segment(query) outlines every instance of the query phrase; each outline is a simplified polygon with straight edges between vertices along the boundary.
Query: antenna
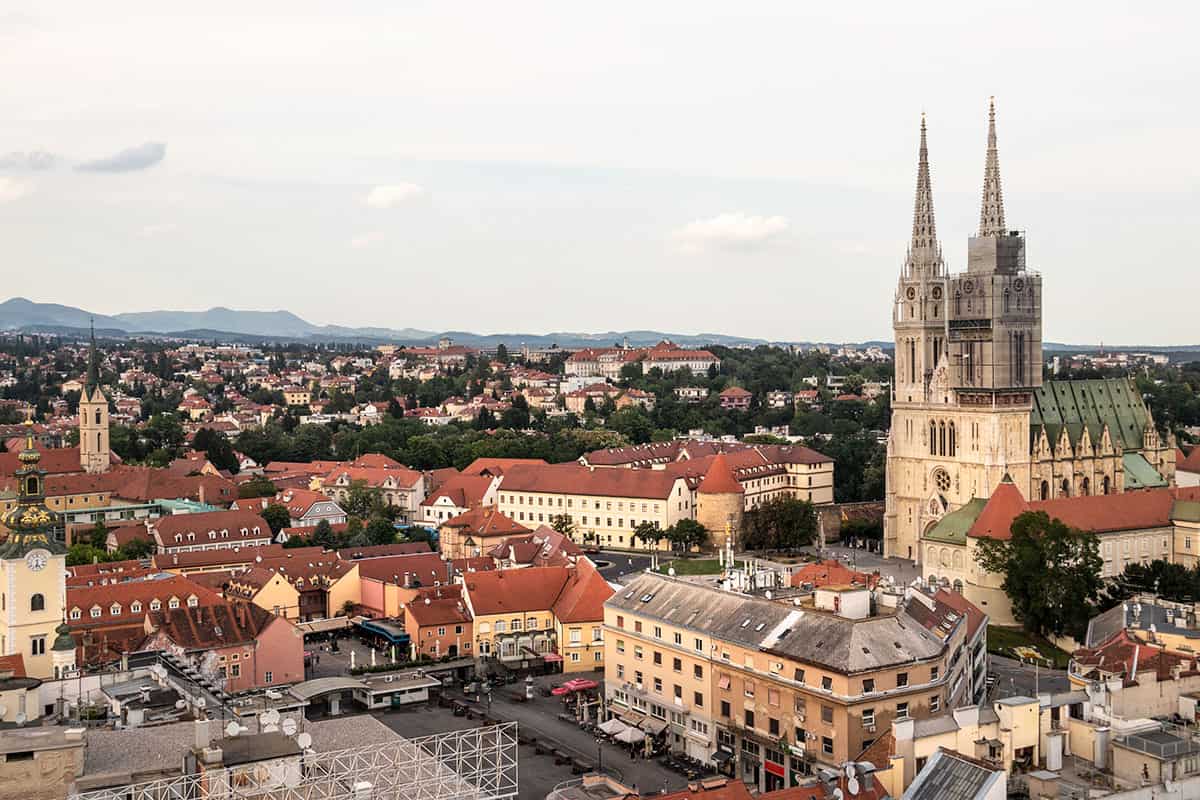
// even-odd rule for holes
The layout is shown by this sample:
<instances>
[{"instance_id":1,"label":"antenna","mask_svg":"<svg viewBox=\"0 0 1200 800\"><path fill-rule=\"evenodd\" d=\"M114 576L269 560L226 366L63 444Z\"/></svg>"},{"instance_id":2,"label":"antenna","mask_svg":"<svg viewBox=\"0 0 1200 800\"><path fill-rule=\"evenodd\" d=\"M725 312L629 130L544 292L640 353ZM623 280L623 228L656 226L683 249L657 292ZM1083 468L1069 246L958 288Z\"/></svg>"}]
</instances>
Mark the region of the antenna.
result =
<instances>
[{"instance_id":1,"label":"antenna","mask_svg":"<svg viewBox=\"0 0 1200 800\"><path fill-rule=\"evenodd\" d=\"M312 738L310 734L306 732L302 732L297 736L296 741L299 747L306 750L310 748L312 744Z\"/></svg>"},{"instance_id":2,"label":"antenna","mask_svg":"<svg viewBox=\"0 0 1200 800\"><path fill-rule=\"evenodd\" d=\"M240 732L240 727L236 720L231 720L226 726L224 730L228 737L236 737Z\"/></svg>"},{"instance_id":3,"label":"antenna","mask_svg":"<svg viewBox=\"0 0 1200 800\"><path fill-rule=\"evenodd\" d=\"M297 724L294 718L289 717L289 718L283 720L281 728L284 735L291 737L295 736L297 729Z\"/></svg>"}]
</instances>

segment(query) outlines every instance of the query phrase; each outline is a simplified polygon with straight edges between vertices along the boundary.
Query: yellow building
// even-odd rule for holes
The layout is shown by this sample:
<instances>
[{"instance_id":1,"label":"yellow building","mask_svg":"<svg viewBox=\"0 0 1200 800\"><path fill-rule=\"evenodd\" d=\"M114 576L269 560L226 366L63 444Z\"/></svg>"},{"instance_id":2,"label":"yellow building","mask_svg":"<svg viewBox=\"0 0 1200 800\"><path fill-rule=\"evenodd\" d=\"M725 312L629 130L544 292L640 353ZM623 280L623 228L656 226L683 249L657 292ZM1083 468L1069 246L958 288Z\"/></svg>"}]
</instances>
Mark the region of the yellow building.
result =
<instances>
[{"instance_id":1,"label":"yellow building","mask_svg":"<svg viewBox=\"0 0 1200 800\"><path fill-rule=\"evenodd\" d=\"M253 567L230 578L225 590L226 598L248 601L276 615L295 621L300 618L300 591L280 573L258 567Z\"/></svg>"},{"instance_id":2,"label":"yellow building","mask_svg":"<svg viewBox=\"0 0 1200 800\"><path fill-rule=\"evenodd\" d=\"M284 389L283 393L287 406L308 406L311 401L311 392L307 389Z\"/></svg>"},{"instance_id":3,"label":"yellow building","mask_svg":"<svg viewBox=\"0 0 1200 800\"><path fill-rule=\"evenodd\" d=\"M20 493L17 504L3 515L2 522L9 533L0 550L0 655L22 655L27 675L36 678L50 678L56 673L52 651L56 628L64 620L66 564L65 547L53 537L52 532L57 525L58 515L46 507L44 500L45 471L39 468L40 454L34 447L31 424L27 423L26 445L19 455L21 466L14 472Z\"/></svg>"}]
</instances>

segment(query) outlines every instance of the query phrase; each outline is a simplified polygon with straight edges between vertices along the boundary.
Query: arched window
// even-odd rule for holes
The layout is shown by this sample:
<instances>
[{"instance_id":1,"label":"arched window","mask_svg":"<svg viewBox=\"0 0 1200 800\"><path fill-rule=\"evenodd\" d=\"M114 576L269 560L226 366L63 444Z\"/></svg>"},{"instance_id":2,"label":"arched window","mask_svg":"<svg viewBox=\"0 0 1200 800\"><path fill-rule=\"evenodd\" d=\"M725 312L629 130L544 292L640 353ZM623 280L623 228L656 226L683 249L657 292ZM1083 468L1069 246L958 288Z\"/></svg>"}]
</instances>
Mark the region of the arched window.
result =
<instances>
[{"instance_id":1,"label":"arched window","mask_svg":"<svg viewBox=\"0 0 1200 800\"><path fill-rule=\"evenodd\" d=\"M1007 313L1010 309L1010 292L1006 287L1003 292L1003 311Z\"/></svg>"},{"instance_id":2,"label":"arched window","mask_svg":"<svg viewBox=\"0 0 1200 800\"><path fill-rule=\"evenodd\" d=\"M101 409L97 408L94 415L95 423L97 426L101 424Z\"/></svg>"},{"instance_id":3,"label":"arched window","mask_svg":"<svg viewBox=\"0 0 1200 800\"><path fill-rule=\"evenodd\" d=\"M939 423L939 453L944 456L946 453L946 429L945 422L943 421Z\"/></svg>"},{"instance_id":4,"label":"arched window","mask_svg":"<svg viewBox=\"0 0 1200 800\"><path fill-rule=\"evenodd\" d=\"M102 439L102 433L97 431L96 436L96 449L98 452L103 450Z\"/></svg>"},{"instance_id":5,"label":"arched window","mask_svg":"<svg viewBox=\"0 0 1200 800\"><path fill-rule=\"evenodd\" d=\"M956 438L955 425L953 421L950 421L948 428L948 455L954 458L956 449Z\"/></svg>"},{"instance_id":6,"label":"arched window","mask_svg":"<svg viewBox=\"0 0 1200 800\"><path fill-rule=\"evenodd\" d=\"M1105 475L1102 482L1103 494L1107 495L1110 494L1111 488L1110 480L1109 476Z\"/></svg>"},{"instance_id":7,"label":"arched window","mask_svg":"<svg viewBox=\"0 0 1200 800\"><path fill-rule=\"evenodd\" d=\"M1066 497L1070 497L1070 484L1069 479L1064 478L1061 485L1061 496Z\"/></svg>"},{"instance_id":8,"label":"arched window","mask_svg":"<svg viewBox=\"0 0 1200 800\"><path fill-rule=\"evenodd\" d=\"M1047 481L1042 481L1040 489L1040 500L1048 500L1050 497L1050 489L1049 485Z\"/></svg>"},{"instance_id":9,"label":"arched window","mask_svg":"<svg viewBox=\"0 0 1200 800\"><path fill-rule=\"evenodd\" d=\"M26 485L26 493L29 495L38 495L38 480L36 476L31 476L27 478Z\"/></svg>"},{"instance_id":10,"label":"arched window","mask_svg":"<svg viewBox=\"0 0 1200 800\"><path fill-rule=\"evenodd\" d=\"M963 590L963 582L959 579L955 579L953 583L953 588L955 593L962 594Z\"/></svg>"},{"instance_id":11,"label":"arched window","mask_svg":"<svg viewBox=\"0 0 1200 800\"><path fill-rule=\"evenodd\" d=\"M36 593L31 596L30 603L30 608L31 612L43 611L45 608L45 600L44 595L40 593Z\"/></svg>"},{"instance_id":12,"label":"arched window","mask_svg":"<svg viewBox=\"0 0 1200 800\"><path fill-rule=\"evenodd\" d=\"M1090 481L1088 477L1084 477L1081 483L1081 494L1085 496L1090 495Z\"/></svg>"},{"instance_id":13,"label":"arched window","mask_svg":"<svg viewBox=\"0 0 1200 800\"><path fill-rule=\"evenodd\" d=\"M930 445L930 455L936 455L937 453L936 445L937 441L937 430L936 423L931 420L929 424L930 426L930 435L929 439Z\"/></svg>"},{"instance_id":14,"label":"arched window","mask_svg":"<svg viewBox=\"0 0 1200 800\"><path fill-rule=\"evenodd\" d=\"M954 312L955 316L959 316L961 313L961 292L956 290L954 298Z\"/></svg>"}]
</instances>

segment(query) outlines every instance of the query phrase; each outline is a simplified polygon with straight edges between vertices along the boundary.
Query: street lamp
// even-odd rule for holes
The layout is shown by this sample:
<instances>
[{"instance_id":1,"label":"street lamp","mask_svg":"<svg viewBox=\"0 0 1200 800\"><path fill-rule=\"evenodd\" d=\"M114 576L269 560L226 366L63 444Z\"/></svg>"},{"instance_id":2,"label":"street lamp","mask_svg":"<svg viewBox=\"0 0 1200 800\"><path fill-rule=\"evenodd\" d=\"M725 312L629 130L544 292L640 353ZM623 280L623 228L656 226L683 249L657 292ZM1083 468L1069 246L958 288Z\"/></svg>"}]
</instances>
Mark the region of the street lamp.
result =
<instances>
[{"instance_id":1,"label":"street lamp","mask_svg":"<svg viewBox=\"0 0 1200 800\"><path fill-rule=\"evenodd\" d=\"M602 759L602 745L603 741L600 736L596 736L595 740L597 747L597 774L603 774Z\"/></svg>"}]
</instances>

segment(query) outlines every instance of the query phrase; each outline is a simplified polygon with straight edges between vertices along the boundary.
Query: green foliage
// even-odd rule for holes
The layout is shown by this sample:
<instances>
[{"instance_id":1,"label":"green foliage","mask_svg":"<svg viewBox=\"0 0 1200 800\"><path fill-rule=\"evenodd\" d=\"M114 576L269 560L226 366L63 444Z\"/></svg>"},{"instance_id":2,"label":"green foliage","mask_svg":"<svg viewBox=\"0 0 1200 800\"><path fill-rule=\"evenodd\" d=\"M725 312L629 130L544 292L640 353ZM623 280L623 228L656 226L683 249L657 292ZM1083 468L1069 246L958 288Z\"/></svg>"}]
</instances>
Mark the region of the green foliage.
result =
<instances>
[{"instance_id":1,"label":"green foliage","mask_svg":"<svg viewBox=\"0 0 1200 800\"><path fill-rule=\"evenodd\" d=\"M649 549L657 547L658 543L667 536L667 532L660 528L656 522L644 520L635 527L633 534L633 538L639 541Z\"/></svg>"},{"instance_id":2,"label":"green foliage","mask_svg":"<svg viewBox=\"0 0 1200 800\"><path fill-rule=\"evenodd\" d=\"M396 541L396 530L392 522L384 516L372 516L367 523L365 533L370 544L375 545L390 544Z\"/></svg>"},{"instance_id":3,"label":"green foliage","mask_svg":"<svg viewBox=\"0 0 1200 800\"><path fill-rule=\"evenodd\" d=\"M272 497L277 494L278 490L274 483L262 476L256 476L256 477L238 486L238 496L242 499L248 499L264 497Z\"/></svg>"},{"instance_id":4,"label":"green foliage","mask_svg":"<svg viewBox=\"0 0 1200 800\"><path fill-rule=\"evenodd\" d=\"M273 534L276 535L284 528L290 526L290 515L287 508L283 505L272 503L265 508L261 513L262 518L267 522L270 527Z\"/></svg>"},{"instance_id":5,"label":"green foliage","mask_svg":"<svg viewBox=\"0 0 1200 800\"><path fill-rule=\"evenodd\" d=\"M557 532L569 538L573 538L577 527L569 515L560 514L553 517L551 527Z\"/></svg>"},{"instance_id":6,"label":"green foliage","mask_svg":"<svg viewBox=\"0 0 1200 800\"><path fill-rule=\"evenodd\" d=\"M237 473L239 468L239 462L225 434L220 431L215 431L209 428L200 428L193 437L192 448L197 451L203 451L210 462L220 470Z\"/></svg>"},{"instance_id":7,"label":"green foliage","mask_svg":"<svg viewBox=\"0 0 1200 800\"><path fill-rule=\"evenodd\" d=\"M767 501L744 514L743 525L742 547L747 550L794 550L812 543L817 531L817 517L811 502L788 496L781 496Z\"/></svg>"},{"instance_id":8,"label":"green foliage","mask_svg":"<svg viewBox=\"0 0 1200 800\"><path fill-rule=\"evenodd\" d=\"M628 406L611 414L607 421L607 427L620 434L633 444L643 444L651 441L654 433L655 428L651 418L640 406Z\"/></svg>"},{"instance_id":9,"label":"green foliage","mask_svg":"<svg viewBox=\"0 0 1200 800\"><path fill-rule=\"evenodd\" d=\"M1103 582L1099 576L1103 565L1096 535L1078 532L1043 512L1026 512L1017 517L1012 526L1010 540L980 539L977 561L987 571L1005 576L1002 587L1012 604L1014 616L1029 632L1041 635L1066 635L1081 639L1096 608Z\"/></svg>"},{"instance_id":10,"label":"green foliage","mask_svg":"<svg viewBox=\"0 0 1200 800\"><path fill-rule=\"evenodd\" d=\"M1200 565L1191 568L1161 560L1156 560L1147 564L1132 562L1126 565L1124 571L1108 584L1105 590L1103 606L1111 607L1138 594L1154 594L1171 601L1191 602L1200 595Z\"/></svg>"},{"instance_id":11,"label":"green foliage","mask_svg":"<svg viewBox=\"0 0 1200 800\"><path fill-rule=\"evenodd\" d=\"M71 546L68 550L66 557L66 566L76 566L109 561L110 557L105 549L98 548L90 544L80 543Z\"/></svg>"},{"instance_id":12,"label":"green foliage","mask_svg":"<svg viewBox=\"0 0 1200 800\"><path fill-rule=\"evenodd\" d=\"M861 519L852 519L842 523L840 532L843 540L853 537L867 539L882 540L883 534L882 521L873 521Z\"/></svg>"},{"instance_id":13,"label":"green foliage","mask_svg":"<svg viewBox=\"0 0 1200 800\"><path fill-rule=\"evenodd\" d=\"M367 485L366 481L360 479L352 481L345 501L339 504L346 511L348 515L364 519L374 515L381 515L384 503L380 490Z\"/></svg>"},{"instance_id":14,"label":"green foliage","mask_svg":"<svg viewBox=\"0 0 1200 800\"><path fill-rule=\"evenodd\" d=\"M666 530L666 537L676 551L688 552L693 549L702 547L709 541L709 532L703 525L693 519L684 518L680 520Z\"/></svg>"}]
</instances>

